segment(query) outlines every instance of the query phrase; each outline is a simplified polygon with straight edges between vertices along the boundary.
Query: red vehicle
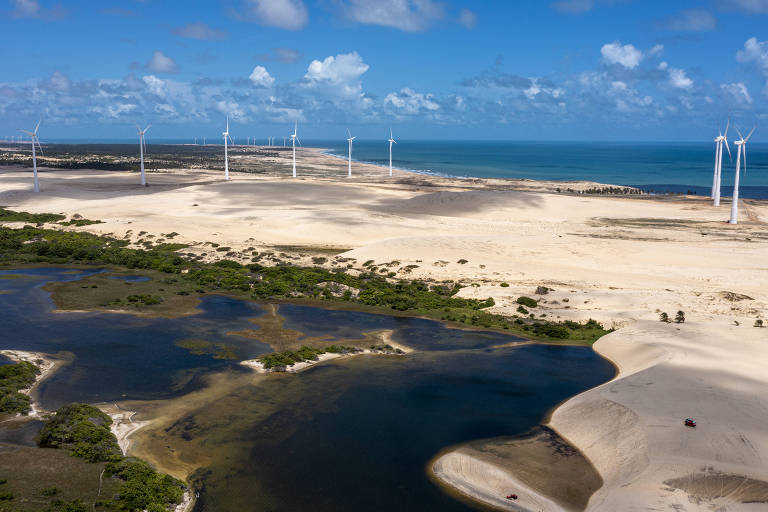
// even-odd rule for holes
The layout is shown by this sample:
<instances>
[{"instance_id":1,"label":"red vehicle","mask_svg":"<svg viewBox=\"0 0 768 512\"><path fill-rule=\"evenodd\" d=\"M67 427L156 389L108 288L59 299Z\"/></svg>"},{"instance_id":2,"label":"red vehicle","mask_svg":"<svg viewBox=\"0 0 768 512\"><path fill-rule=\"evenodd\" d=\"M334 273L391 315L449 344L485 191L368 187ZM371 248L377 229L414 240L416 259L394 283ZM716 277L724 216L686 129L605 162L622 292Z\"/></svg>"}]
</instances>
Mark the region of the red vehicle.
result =
<instances>
[{"instance_id":1,"label":"red vehicle","mask_svg":"<svg viewBox=\"0 0 768 512\"><path fill-rule=\"evenodd\" d=\"M696 427L696 423L693 419L689 418L686 418L684 422L685 426L694 428Z\"/></svg>"},{"instance_id":2,"label":"red vehicle","mask_svg":"<svg viewBox=\"0 0 768 512\"><path fill-rule=\"evenodd\" d=\"M517 500L518 498L517 494L511 494L507 496L506 495L506 499L511 500Z\"/></svg>"}]
</instances>

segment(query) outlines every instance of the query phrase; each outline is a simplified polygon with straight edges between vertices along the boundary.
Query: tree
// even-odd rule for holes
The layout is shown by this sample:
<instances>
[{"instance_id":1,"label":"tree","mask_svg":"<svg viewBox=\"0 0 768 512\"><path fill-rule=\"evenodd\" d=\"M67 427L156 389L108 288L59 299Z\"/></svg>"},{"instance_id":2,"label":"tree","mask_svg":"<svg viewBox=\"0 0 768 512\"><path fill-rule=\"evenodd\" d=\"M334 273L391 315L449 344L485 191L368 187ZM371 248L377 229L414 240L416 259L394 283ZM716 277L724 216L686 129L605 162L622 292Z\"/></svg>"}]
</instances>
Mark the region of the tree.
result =
<instances>
[{"instance_id":1,"label":"tree","mask_svg":"<svg viewBox=\"0 0 768 512\"><path fill-rule=\"evenodd\" d=\"M669 323L670 321L669 316L666 312L662 312L659 316L659 320L662 322Z\"/></svg>"},{"instance_id":2,"label":"tree","mask_svg":"<svg viewBox=\"0 0 768 512\"><path fill-rule=\"evenodd\" d=\"M684 323L685 321L685 313L681 310L679 311L678 311L675 318L675 322L678 323Z\"/></svg>"}]
</instances>

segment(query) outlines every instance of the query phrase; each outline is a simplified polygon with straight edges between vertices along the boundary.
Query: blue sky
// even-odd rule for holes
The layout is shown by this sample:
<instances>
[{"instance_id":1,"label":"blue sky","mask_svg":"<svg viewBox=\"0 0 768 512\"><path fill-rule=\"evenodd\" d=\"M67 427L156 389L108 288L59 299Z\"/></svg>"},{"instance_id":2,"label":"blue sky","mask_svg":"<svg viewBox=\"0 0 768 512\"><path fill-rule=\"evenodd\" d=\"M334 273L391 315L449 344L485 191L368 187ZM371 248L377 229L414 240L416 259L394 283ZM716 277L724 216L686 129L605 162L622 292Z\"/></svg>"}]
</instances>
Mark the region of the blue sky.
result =
<instances>
[{"instance_id":1,"label":"blue sky","mask_svg":"<svg viewBox=\"0 0 768 512\"><path fill-rule=\"evenodd\" d=\"M43 118L41 137L46 138L133 138L135 124L153 123L152 137L218 136L228 114L236 137L284 135L296 119L305 139L343 137L346 126L364 138L382 137L391 125L401 137L428 139L645 140L709 140L730 113L741 128L761 123L754 140L768 140L768 0L705 0L695 1L611 0L509 1L462 2L455 0L215 0L204 2L146 0L57 2L53 0L5 0L0 6L0 139Z\"/></svg>"}]
</instances>

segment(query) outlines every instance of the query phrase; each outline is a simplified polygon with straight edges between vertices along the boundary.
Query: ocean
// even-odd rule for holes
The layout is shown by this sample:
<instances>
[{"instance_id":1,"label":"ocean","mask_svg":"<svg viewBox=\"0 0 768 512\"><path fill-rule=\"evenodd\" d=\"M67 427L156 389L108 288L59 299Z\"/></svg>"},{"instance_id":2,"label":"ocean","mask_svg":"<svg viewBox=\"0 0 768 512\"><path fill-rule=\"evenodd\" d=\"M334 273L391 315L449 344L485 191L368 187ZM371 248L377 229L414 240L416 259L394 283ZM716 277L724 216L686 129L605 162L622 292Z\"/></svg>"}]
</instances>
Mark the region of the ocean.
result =
<instances>
[{"instance_id":1,"label":"ocean","mask_svg":"<svg viewBox=\"0 0 768 512\"><path fill-rule=\"evenodd\" d=\"M710 193L714 160L714 142L526 142L504 141L433 141L399 140L393 150L393 166L399 169L442 176L492 178L521 178L564 181L585 180L618 185L636 186L649 192L662 193L693 193L706 196ZM745 198L768 199L768 143L749 143L747 173L741 177L740 196ZM388 143L384 140L355 139L353 160L388 166ZM328 148L329 154L347 158L347 144L344 138L332 140L302 140L303 146ZM735 166L735 146L731 144L734 161L730 161L726 151L723 162L722 196L732 195ZM42 142L71 143L135 143L130 139L109 140L51 140ZM177 139L147 138L147 144L190 144L195 139ZM220 143L219 137L208 137L208 143ZM246 141L236 138L238 144Z\"/></svg>"},{"instance_id":2,"label":"ocean","mask_svg":"<svg viewBox=\"0 0 768 512\"><path fill-rule=\"evenodd\" d=\"M560 142L505 142L413 141L402 140L393 147L393 166L400 169L444 176L490 178L521 178L564 181L587 180L610 184L636 186L648 191L660 193L694 193L700 195L710 195L714 162L714 143ZM748 166L746 175L741 176L740 197L768 199L768 143L753 143L747 147ZM388 144L384 141L355 140L352 159L381 165L388 165ZM726 151L723 163L722 195L732 195L735 165L735 146L731 146L734 162L730 162ZM342 141L308 141L304 144L328 148L330 154L347 158L347 142Z\"/></svg>"}]
</instances>

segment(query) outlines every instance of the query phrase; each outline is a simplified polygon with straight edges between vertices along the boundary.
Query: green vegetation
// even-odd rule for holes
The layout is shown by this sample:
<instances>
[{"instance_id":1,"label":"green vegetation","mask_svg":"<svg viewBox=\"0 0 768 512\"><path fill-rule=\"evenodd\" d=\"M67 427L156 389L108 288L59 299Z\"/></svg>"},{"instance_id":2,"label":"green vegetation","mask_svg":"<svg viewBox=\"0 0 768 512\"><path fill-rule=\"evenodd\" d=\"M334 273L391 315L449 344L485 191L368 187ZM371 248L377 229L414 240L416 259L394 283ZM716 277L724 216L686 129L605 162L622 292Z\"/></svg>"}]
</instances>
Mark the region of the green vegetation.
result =
<instances>
[{"instance_id":1,"label":"green vegetation","mask_svg":"<svg viewBox=\"0 0 768 512\"><path fill-rule=\"evenodd\" d=\"M352 347L333 345L322 348L314 348L303 346L297 350L271 353L257 359L264 365L265 369L270 369L293 365L295 363L307 361L317 361L319 355L326 353L333 353L342 354L359 352L363 349Z\"/></svg>"},{"instance_id":2,"label":"green vegetation","mask_svg":"<svg viewBox=\"0 0 768 512\"><path fill-rule=\"evenodd\" d=\"M39 433L37 438L38 446L52 448L67 448L73 456L84 459L89 462L107 462L121 459L121 451L114 436L110 430L111 418L97 408L86 404L71 404L62 407L49 419Z\"/></svg>"},{"instance_id":3,"label":"green vegetation","mask_svg":"<svg viewBox=\"0 0 768 512\"><path fill-rule=\"evenodd\" d=\"M277 260L277 265L269 267L256 263L244 265L230 259L209 263L183 257L161 245L145 249L126 248L127 241L85 233L60 231L25 226L18 229L0 227L0 266L38 263L109 265L173 275L176 281L158 288L159 279L149 283L132 283L133 293L127 296L115 295L118 284L90 278L99 287L91 291L71 290L71 282L54 287L54 300L58 300L56 289L69 289L66 299L83 307L110 307L119 306L140 308L151 305L159 311L171 311L183 304L187 307L195 303L193 294L220 292L262 300L316 300L340 302L452 321L477 327L503 329L523 335L558 341L562 339L562 332L555 330L550 338L540 326L550 323L542 320L520 324L510 322L506 317L481 311L495 304L492 298L482 300L456 297L462 286L454 282L432 283L417 280L389 279L377 273L375 267L368 266L367 271L355 277L341 270L287 265ZM568 340L579 343L591 343L609 331L588 328L575 330L569 328ZM328 283L346 286L349 293L332 294ZM536 307L536 300L521 296L524 303Z\"/></svg>"},{"instance_id":4,"label":"green vegetation","mask_svg":"<svg viewBox=\"0 0 768 512\"><path fill-rule=\"evenodd\" d=\"M71 220L63 222L56 223L63 226L74 226L79 227L96 224L103 223L99 220L93 220L82 218L72 218Z\"/></svg>"},{"instance_id":5,"label":"green vegetation","mask_svg":"<svg viewBox=\"0 0 768 512\"><path fill-rule=\"evenodd\" d=\"M668 314L665 312L661 312L659 315L659 321L666 323L670 323L670 319Z\"/></svg>"},{"instance_id":6,"label":"green vegetation","mask_svg":"<svg viewBox=\"0 0 768 512\"><path fill-rule=\"evenodd\" d=\"M525 306L529 308L535 308L538 306L538 302L534 299L528 297L522 296L515 301L519 304Z\"/></svg>"},{"instance_id":7,"label":"green vegetation","mask_svg":"<svg viewBox=\"0 0 768 512\"><path fill-rule=\"evenodd\" d=\"M166 511L171 504L179 503L183 497L184 484L171 476L157 472L147 463L139 459L123 457L115 437L110 430L111 418L100 410L87 404L74 403L64 406L56 411L46 422L37 439L39 446L45 448L67 448L71 455L91 463L107 463L104 467L104 477L120 480L119 490L112 498L101 499L94 503L93 508L102 510L141 511ZM57 499L51 502L50 507L45 510L72 512L90 510L80 500L68 501ZM56 487L42 488L40 494L44 496L54 496L60 492Z\"/></svg>"},{"instance_id":8,"label":"green vegetation","mask_svg":"<svg viewBox=\"0 0 768 512\"><path fill-rule=\"evenodd\" d=\"M679 310L676 314L675 318L675 322L678 323L684 323L685 321L685 314L683 311Z\"/></svg>"},{"instance_id":9,"label":"green vegetation","mask_svg":"<svg viewBox=\"0 0 768 512\"><path fill-rule=\"evenodd\" d=\"M33 385L40 370L37 366L29 362L19 362L19 363L3 365L0 366L0 413L8 413L13 414L17 413L26 414L31 410L30 403L30 398L26 395L19 392L19 390L28 388Z\"/></svg>"},{"instance_id":10,"label":"green vegetation","mask_svg":"<svg viewBox=\"0 0 768 512\"><path fill-rule=\"evenodd\" d=\"M0 207L0 222L26 222L38 224L39 223L47 223L59 221L65 219L64 215L44 213L45 214L34 214L26 212L16 212Z\"/></svg>"}]
</instances>

